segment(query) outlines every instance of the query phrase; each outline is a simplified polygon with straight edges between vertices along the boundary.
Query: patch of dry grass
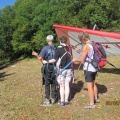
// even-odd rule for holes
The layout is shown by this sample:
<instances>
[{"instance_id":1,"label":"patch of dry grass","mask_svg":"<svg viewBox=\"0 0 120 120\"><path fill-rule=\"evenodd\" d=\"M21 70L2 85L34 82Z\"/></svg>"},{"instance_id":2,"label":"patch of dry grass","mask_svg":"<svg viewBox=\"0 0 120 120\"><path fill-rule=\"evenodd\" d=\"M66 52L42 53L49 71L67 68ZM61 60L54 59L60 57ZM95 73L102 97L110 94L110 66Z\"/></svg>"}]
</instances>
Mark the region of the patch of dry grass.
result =
<instances>
[{"instance_id":1,"label":"patch of dry grass","mask_svg":"<svg viewBox=\"0 0 120 120\"><path fill-rule=\"evenodd\" d=\"M71 104L67 106L63 107L59 106L57 103L54 105L50 107L42 107L41 108L40 103L42 99L42 92L44 92L44 87L42 91L41 90L42 84L40 71L41 63L36 59L27 59L15 62L6 66L1 64L0 69L0 119L3 120L120 120L120 88L119 90L120 82L120 56L115 56L113 57L109 57L109 61L115 65L118 69L116 69L109 65L109 64L98 73L98 76L96 81L99 89L99 95L101 102L102 103L98 104L94 110L84 110L83 107L89 102L88 99L86 87L84 80L84 76L82 71L75 70L75 74L77 78L79 74L79 78L75 82L75 84L71 86ZM119 101L119 105L106 105L106 102L110 102L109 101L113 103L115 101Z\"/></svg>"}]
</instances>

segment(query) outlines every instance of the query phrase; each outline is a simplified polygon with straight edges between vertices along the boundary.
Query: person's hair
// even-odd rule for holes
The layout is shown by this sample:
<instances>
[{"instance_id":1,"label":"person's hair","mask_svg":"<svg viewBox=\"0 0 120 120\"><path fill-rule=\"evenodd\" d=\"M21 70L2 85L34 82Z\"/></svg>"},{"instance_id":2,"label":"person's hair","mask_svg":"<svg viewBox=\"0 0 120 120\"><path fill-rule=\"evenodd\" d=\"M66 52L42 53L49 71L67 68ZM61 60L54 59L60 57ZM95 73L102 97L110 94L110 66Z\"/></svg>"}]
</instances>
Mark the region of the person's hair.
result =
<instances>
[{"instance_id":1,"label":"person's hair","mask_svg":"<svg viewBox=\"0 0 120 120\"><path fill-rule=\"evenodd\" d=\"M89 34L86 32L81 32L83 33L79 33L78 36L79 40L82 41L82 40L87 41L89 38L90 40Z\"/></svg>"},{"instance_id":2,"label":"person's hair","mask_svg":"<svg viewBox=\"0 0 120 120\"><path fill-rule=\"evenodd\" d=\"M67 38L64 36L63 35L60 39L61 43L67 43Z\"/></svg>"}]
</instances>

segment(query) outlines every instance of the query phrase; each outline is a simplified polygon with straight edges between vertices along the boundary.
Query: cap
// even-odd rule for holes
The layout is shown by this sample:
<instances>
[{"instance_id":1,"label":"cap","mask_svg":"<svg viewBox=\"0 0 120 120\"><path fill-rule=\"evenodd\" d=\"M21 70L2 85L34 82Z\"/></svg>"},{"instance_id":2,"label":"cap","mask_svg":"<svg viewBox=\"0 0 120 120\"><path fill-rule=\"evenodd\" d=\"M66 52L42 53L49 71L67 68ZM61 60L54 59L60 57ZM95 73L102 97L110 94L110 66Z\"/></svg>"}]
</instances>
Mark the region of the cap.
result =
<instances>
[{"instance_id":1,"label":"cap","mask_svg":"<svg viewBox=\"0 0 120 120\"><path fill-rule=\"evenodd\" d=\"M46 38L47 41L53 41L54 38L53 35L48 35Z\"/></svg>"}]
</instances>

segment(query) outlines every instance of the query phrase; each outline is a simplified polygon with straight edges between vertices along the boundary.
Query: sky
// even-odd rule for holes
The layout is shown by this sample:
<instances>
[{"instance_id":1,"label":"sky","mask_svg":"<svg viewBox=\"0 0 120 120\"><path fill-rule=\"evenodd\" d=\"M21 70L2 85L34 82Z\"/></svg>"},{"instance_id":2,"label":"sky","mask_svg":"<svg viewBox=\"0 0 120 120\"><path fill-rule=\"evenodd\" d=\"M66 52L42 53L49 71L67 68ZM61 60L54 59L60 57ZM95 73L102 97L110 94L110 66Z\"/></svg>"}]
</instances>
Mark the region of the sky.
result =
<instances>
[{"instance_id":1,"label":"sky","mask_svg":"<svg viewBox=\"0 0 120 120\"><path fill-rule=\"evenodd\" d=\"M0 0L0 9L1 9L8 5L12 6L16 1L17 0Z\"/></svg>"}]
</instances>

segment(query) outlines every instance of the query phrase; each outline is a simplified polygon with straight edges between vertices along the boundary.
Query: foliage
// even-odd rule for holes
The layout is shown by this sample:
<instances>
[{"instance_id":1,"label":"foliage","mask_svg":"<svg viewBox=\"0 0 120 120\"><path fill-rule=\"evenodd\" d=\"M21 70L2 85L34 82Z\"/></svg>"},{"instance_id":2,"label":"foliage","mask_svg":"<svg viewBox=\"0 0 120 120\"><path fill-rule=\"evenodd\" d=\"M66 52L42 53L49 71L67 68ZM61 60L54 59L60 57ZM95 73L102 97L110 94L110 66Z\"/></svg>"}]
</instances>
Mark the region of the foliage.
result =
<instances>
[{"instance_id":1,"label":"foliage","mask_svg":"<svg viewBox=\"0 0 120 120\"><path fill-rule=\"evenodd\" d=\"M55 35L55 44L57 44L57 38L55 34L55 32L52 27L52 25L56 23L66 25L80 27L93 28L94 24L98 25L99 29L103 29L103 30L120 32L120 1L118 0L86 0L74 0L74 2L71 0L49 0L51 1L45 0L17 0L15 4L12 6L7 6L4 8L0 10L0 47L0 57L3 58L9 57L12 58L16 57L20 57L21 55L30 56L33 49L38 51L39 50L45 45L46 45L46 41L45 39L46 35L51 34Z\"/></svg>"},{"instance_id":2,"label":"foliage","mask_svg":"<svg viewBox=\"0 0 120 120\"><path fill-rule=\"evenodd\" d=\"M11 7L10 6L6 6L4 9L0 10L0 34L1 32L0 37L0 57L2 58L7 56L11 56L13 52L12 47L12 43L11 45L13 30L11 24L12 21L14 16L14 13Z\"/></svg>"}]
</instances>

